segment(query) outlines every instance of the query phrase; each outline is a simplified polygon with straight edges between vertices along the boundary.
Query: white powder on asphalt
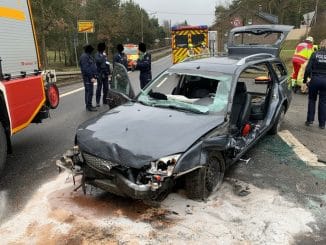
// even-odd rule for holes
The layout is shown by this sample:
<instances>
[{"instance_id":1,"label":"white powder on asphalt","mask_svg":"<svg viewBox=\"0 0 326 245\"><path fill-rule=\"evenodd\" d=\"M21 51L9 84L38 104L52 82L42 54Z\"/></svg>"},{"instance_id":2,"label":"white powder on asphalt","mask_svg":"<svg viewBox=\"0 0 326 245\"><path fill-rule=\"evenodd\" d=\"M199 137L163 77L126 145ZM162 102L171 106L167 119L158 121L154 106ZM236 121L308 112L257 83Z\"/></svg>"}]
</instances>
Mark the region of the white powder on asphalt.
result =
<instances>
[{"instance_id":1,"label":"white powder on asphalt","mask_svg":"<svg viewBox=\"0 0 326 245\"><path fill-rule=\"evenodd\" d=\"M7 191L0 191L0 220L1 220L5 213L7 206L7 200L8 196L7 198L8 194Z\"/></svg>"},{"instance_id":2,"label":"white powder on asphalt","mask_svg":"<svg viewBox=\"0 0 326 245\"><path fill-rule=\"evenodd\" d=\"M134 244L148 244L152 243L165 244L196 244L201 243L234 244L238 243L259 244L290 244L296 235L306 233L311 233L312 229L308 225L315 222L311 213L294 203L280 196L278 192L274 190L261 189L243 182L243 184L250 187L250 194L244 198L234 194L233 188L229 183L225 182L220 190L206 202L197 202L185 198L182 192L170 194L167 199L162 202L161 208L148 208L141 213L136 214L135 218L129 218L117 207L108 215L88 215L88 209L93 208L85 203L78 212L74 209L63 205L61 209L54 210L49 203L49 196L59 190L69 188L73 190L71 178L66 182L66 174L61 174L54 180L46 184L38 190L23 211L5 223L0 228L0 235L3 244L13 243L38 244L43 241L55 241L65 236L66 245L70 241L67 237L73 237L75 242L82 241L86 244L99 244L103 242L109 244L116 241ZM116 202L114 196L105 202ZM132 200L128 200L130 207L134 205ZM78 213L83 214L82 218Z\"/></svg>"}]
</instances>

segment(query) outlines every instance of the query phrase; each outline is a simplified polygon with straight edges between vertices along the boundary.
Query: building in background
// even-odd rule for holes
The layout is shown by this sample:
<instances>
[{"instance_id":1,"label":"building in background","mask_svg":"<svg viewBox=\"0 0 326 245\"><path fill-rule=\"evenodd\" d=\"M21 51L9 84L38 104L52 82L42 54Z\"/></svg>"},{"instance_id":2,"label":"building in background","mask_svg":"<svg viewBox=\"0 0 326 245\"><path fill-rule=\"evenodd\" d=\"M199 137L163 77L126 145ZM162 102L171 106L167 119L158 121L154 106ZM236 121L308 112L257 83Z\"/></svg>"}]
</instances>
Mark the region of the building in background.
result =
<instances>
[{"instance_id":1,"label":"building in background","mask_svg":"<svg viewBox=\"0 0 326 245\"><path fill-rule=\"evenodd\" d=\"M243 7L239 7L238 9L225 13L217 19L216 23L212 26L211 30L216 30L218 34L217 33L218 39L218 52L222 52L226 51L226 46L228 38L228 33L232 28L241 26L250 25L274 24L278 24L278 17L274 15L261 11L261 9L256 10L248 9Z\"/></svg>"}]
</instances>

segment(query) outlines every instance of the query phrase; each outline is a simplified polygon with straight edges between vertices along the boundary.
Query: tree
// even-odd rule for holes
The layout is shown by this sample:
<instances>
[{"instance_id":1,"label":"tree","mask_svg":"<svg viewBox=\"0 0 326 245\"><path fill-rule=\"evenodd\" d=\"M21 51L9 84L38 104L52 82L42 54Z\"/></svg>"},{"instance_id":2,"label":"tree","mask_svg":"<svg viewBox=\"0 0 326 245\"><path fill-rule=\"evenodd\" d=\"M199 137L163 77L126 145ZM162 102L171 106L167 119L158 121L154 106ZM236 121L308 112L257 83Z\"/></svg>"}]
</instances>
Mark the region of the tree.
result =
<instances>
[{"instance_id":1,"label":"tree","mask_svg":"<svg viewBox=\"0 0 326 245\"><path fill-rule=\"evenodd\" d=\"M141 26L143 25L144 40L149 47L154 44L155 40L164 38L166 36L164 27L160 26L156 18L150 18L149 14L137 4L131 0L127 1L115 0L58 0L54 1L50 0L32 0L32 8L41 54L41 58L44 68L48 66L47 52L53 52L55 58L63 56L66 65L72 65L76 64L76 55L78 58L85 43L85 35L77 32L77 24L78 20L93 20L95 24L95 33L89 34L88 37L89 42L95 46L99 41L105 41L108 45L110 50L113 51L116 44L129 42L138 43L141 39ZM75 47L77 44L77 56L75 53Z\"/></svg>"}]
</instances>

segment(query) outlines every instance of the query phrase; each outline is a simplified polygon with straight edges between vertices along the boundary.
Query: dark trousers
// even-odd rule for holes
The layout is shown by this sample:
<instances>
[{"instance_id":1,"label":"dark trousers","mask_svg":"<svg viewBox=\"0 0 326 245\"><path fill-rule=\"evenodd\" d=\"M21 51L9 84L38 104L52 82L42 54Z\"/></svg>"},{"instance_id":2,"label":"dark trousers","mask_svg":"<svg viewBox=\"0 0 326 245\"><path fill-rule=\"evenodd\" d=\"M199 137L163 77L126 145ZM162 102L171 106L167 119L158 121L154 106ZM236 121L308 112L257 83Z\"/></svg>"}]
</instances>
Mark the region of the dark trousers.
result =
<instances>
[{"instance_id":1,"label":"dark trousers","mask_svg":"<svg viewBox=\"0 0 326 245\"><path fill-rule=\"evenodd\" d=\"M85 90L85 103L86 107L92 107L93 90L93 83L92 83L90 78L86 77L83 77L84 84Z\"/></svg>"},{"instance_id":2,"label":"dark trousers","mask_svg":"<svg viewBox=\"0 0 326 245\"><path fill-rule=\"evenodd\" d=\"M140 76L140 86L142 90L151 80L151 73L148 72L144 73L146 72L142 73L141 71Z\"/></svg>"},{"instance_id":3,"label":"dark trousers","mask_svg":"<svg viewBox=\"0 0 326 245\"><path fill-rule=\"evenodd\" d=\"M109 83L108 78L106 75L105 77L99 78L97 81L96 99L96 103L99 104L100 104L101 95L102 89L103 87L103 104L107 104L107 99Z\"/></svg>"},{"instance_id":4,"label":"dark trousers","mask_svg":"<svg viewBox=\"0 0 326 245\"><path fill-rule=\"evenodd\" d=\"M313 76L309 85L309 99L308 106L307 121L312 122L314 121L315 114L315 110L316 102L318 94L319 94L318 113L319 126L325 126L326 116L326 77L325 75L321 76L317 76Z\"/></svg>"}]
</instances>

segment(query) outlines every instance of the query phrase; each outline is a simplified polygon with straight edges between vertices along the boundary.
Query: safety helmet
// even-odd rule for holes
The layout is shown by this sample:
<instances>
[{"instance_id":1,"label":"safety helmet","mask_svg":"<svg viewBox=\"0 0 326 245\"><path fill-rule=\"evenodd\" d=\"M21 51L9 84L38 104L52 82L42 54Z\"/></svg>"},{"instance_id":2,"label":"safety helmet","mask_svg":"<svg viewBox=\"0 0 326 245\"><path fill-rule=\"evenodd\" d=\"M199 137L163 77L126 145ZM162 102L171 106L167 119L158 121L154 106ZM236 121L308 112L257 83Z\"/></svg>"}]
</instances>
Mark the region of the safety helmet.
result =
<instances>
[{"instance_id":1,"label":"safety helmet","mask_svg":"<svg viewBox=\"0 0 326 245\"><path fill-rule=\"evenodd\" d=\"M309 42L313 43L314 41L313 37L309 36L307 37L306 37L305 41L309 41Z\"/></svg>"},{"instance_id":2,"label":"safety helmet","mask_svg":"<svg viewBox=\"0 0 326 245\"><path fill-rule=\"evenodd\" d=\"M188 48L193 48L193 44L189 43L191 44L188 44Z\"/></svg>"}]
</instances>

